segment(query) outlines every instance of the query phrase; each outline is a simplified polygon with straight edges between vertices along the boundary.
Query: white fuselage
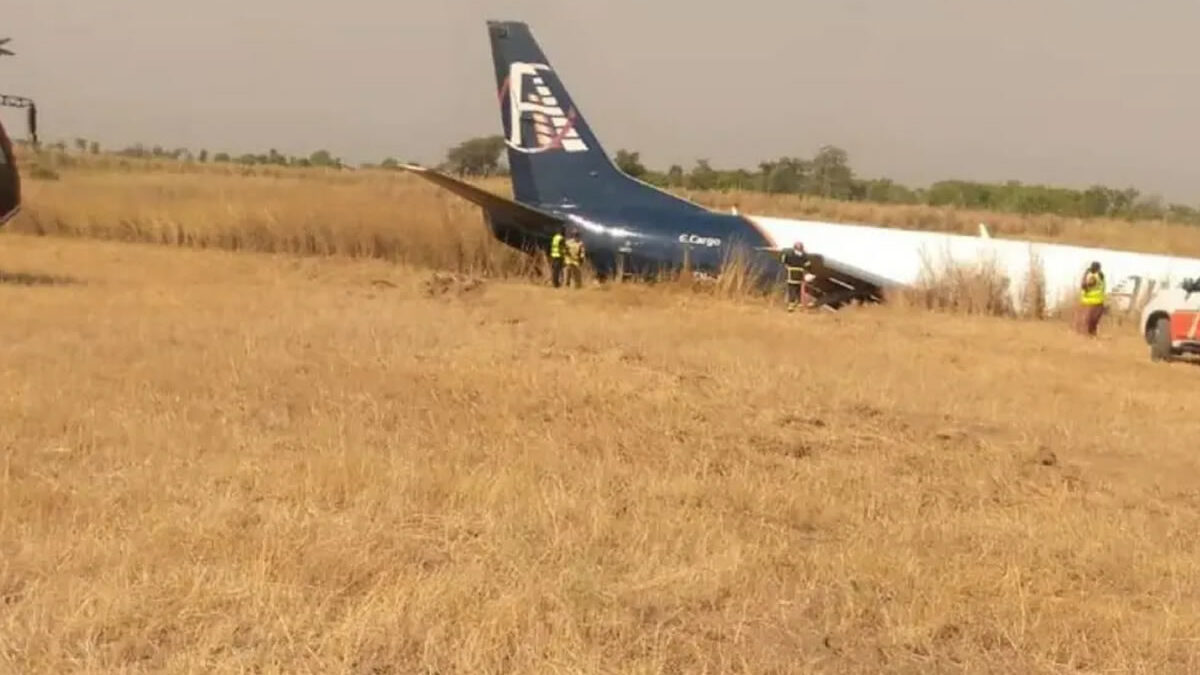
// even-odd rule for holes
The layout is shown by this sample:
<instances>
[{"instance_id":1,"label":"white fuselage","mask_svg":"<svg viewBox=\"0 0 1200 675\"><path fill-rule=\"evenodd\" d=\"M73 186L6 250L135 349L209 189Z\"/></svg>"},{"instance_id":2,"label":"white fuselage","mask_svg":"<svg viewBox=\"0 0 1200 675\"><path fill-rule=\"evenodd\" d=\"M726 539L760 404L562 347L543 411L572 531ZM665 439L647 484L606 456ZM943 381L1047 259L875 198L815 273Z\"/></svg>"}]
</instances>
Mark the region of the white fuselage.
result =
<instances>
[{"instance_id":1,"label":"white fuselage","mask_svg":"<svg viewBox=\"0 0 1200 675\"><path fill-rule=\"evenodd\" d=\"M1118 307L1134 302L1155 288L1176 287L1187 278L1200 278L1200 259L1159 255L1090 247L902 229L756 216L746 216L769 237L777 248L789 247L796 241L803 242L808 252L820 255L831 261L863 270L881 279L887 285L900 287L913 285L951 266L988 264L1008 278L1010 297L1019 304L1034 270L1039 270L1044 284L1046 307L1078 298L1082 275L1092 261L1099 261L1105 274L1110 295Z\"/></svg>"}]
</instances>

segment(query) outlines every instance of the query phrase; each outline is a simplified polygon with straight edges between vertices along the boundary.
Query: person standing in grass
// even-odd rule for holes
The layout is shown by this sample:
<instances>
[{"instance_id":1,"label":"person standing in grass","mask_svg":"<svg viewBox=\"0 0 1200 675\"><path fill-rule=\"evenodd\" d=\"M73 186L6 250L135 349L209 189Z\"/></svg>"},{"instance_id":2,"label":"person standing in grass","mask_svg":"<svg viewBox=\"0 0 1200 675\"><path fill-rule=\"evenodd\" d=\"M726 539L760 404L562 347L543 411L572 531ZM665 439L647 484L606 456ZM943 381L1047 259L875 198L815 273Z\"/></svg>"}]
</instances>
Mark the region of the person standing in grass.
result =
<instances>
[{"instance_id":1,"label":"person standing in grass","mask_svg":"<svg viewBox=\"0 0 1200 675\"><path fill-rule=\"evenodd\" d=\"M811 264L811 260L805 251L803 243L796 240L791 249L785 249L780 256L780 262L785 266L787 274L787 312L793 312L796 306L804 302L804 287L807 281Z\"/></svg>"},{"instance_id":2,"label":"person standing in grass","mask_svg":"<svg viewBox=\"0 0 1200 675\"><path fill-rule=\"evenodd\" d=\"M1093 261L1085 273L1081 283L1080 310L1079 331L1095 337L1104 309L1104 305L1106 298L1106 280L1099 261Z\"/></svg>"},{"instance_id":3,"label":"person standing in grass","mask_svg":"<svg viewBox=\"0 0 1200 675\"><path fill-rule=\"evenodd\" d=\"M563 267L563 250L564 238L561 226L551 238L549 255L551 266L552 285L556 288L561 286Z\"/></svg>"},{"instance_id":4,"label":"person standing in grass","mask_svg":"<svg viewBox=\"0 0 1200 675\"><path fill-rule=\"evenodd\" d=\"M586 255L586 251L577 228L571 228L569 236L564 244L564 266L566 273L568 285L572 285L576 288L580 288L582 284L582 278L581 265Z\"/></svg>"}]
</instances>

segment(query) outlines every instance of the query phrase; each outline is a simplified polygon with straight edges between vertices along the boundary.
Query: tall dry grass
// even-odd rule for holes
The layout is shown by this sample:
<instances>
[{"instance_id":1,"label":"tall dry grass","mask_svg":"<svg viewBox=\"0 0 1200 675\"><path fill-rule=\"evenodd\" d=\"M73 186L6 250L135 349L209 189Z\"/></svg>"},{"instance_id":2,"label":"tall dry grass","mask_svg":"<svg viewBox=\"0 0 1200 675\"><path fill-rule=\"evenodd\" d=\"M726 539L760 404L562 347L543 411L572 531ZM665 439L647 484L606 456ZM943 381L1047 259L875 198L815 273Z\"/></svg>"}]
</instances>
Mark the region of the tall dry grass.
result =
<instances>
[{"instance_id":1,"label":"tall dry grass","mask_svg":"<svg viewBox=\"0 0 1200 675\"><path fill-rule=\"evenodd\" d=\"M77 236L203 248L380 259L406 265L441 268L491 277L546 278L545 261L520 255L491 239L476 207L409 174L380 170L328 170L48 154L22 160L56 173L57 180L26 180L27 210L10 226L14 231L45 235ZM973 233L982 220L998 236L1012 236L1200 256L1200 228L1156 222L1085 221L1048 216L1024 217L940 208L847 203L805 197L682 191L682 195L719 210L737 205L742 212ZM1007 315L1062 316L1070 307L1037 307L1032 295L1014 308L1000 290L1010 282L989 270L934 270L919 287L903 294L907 306ZM660 287L729 297L762 298L762 290L753 285L747 255L735 253L718 279L695 278L686 270L660 273ZM512 194L506 178L477 181L482 187L505 196Z\"/></svg>"},{"instance_id":2,"label":"tall dry grass","mask_svg":"<svg viewBox=\"0 0 1200 675\"><path fill-rule=\"evenodd\" d=\"M1014 303L1010 291L1011 280L994 264L989 261L982 261L976 264L926 264L922 269L918 279L912 287L893 292L887 299L907 307L918 307L934 311L1009 317L1032 316L1027 309Z\"/></svg>"},{"instance_id":3,"label":"tall dry grass","mask_svg":"<svg viewBox=\"0 0 1200 675\"><path fill-rule=\"evenodd\" d=\"M146 223L146 211L160 213L177 197L185 196L189 212L180 217L181 224L194 229L196 241L233 242L226 229L237 229L241 219L254 230L259 216L301 232L271 230L271 237L331 240L328 228L338 228L339 236L324 248L340 251L374 250L374 244L349 245L350 240L392 235L397 217L405 228L420 219L441 230L447 221L478 232L469 216L472 208L407 174L384 170L330 170L135 159L112 156L78 156L44 153L35 157L25 154L21 161L26 167L41 166L59 172L60 181L28 181L33 214L41 213L41 228L49 224L70 233L88 233L94 224L97 236L111 236L114 211L140 205L127 219L140 226L152 240L161 229L163 216ZM739 191L676 191L681 196L722 211L735 206L743 213L975 234L981 222L995 235L1200 257L1200 228L1167 222L1069 218L1049 215L1018 215L941 207L845 202L812 197ZM506 178L476 180L484 188L507 197L512 193ZM196 227L199 215L214 228L212 233ZM366 212L360 216L343 210L351 204ZM87 213L109 214L88 220ZM324 188L332 189L327 201ZM36 232L39 223L28 224Z\"/></svg>"},{"instance_id":4,"label":"tall dry grass","mask_svg":"<svg viewBox=\"0 0 1200 675\"><path fill-rule=\"evenodd\" d=\"M626 286L560 291L527 284L439 282L381 261L247 256L160 247L9 236L0 250L0 269L76 280L56 287L0 284L0 370L7 395L0 397L0 672L23 673L745 673L1194 673L1200 670L1200 504L1195 411L1179 398L1195 386L1195 368L1151 364L1133 334L1087 342L1047 324L919 314L895 307L802 316Z\"/></svg>"},{"instance_id":5,"label":"tall dry grass","mask_svg":"<svg viewBox=\"0 0 1200 675\"><path fill-rule=\"evenodd\" d=\"M32 234L100 238L190 247L310 255L334 255L501 275L521 272L528 262L490 237L475 206L408 176L383 173L353 173L315 170L217 171L207 169L195 172L137 171L63 171L58 181L27 181L27 208L12 224L13 230Z\"/></svg>"}]
</instances>

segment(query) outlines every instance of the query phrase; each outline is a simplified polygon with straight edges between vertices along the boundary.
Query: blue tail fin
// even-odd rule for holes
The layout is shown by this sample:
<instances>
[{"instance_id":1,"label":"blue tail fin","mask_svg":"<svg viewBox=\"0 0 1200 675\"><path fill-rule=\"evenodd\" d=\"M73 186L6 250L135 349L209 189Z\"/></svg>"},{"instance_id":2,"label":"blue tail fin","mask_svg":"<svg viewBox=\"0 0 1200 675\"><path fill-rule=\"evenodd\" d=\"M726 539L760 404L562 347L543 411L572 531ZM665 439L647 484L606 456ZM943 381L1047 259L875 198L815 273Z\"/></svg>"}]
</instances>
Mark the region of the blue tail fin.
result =
<instances>
[{"instance_id":1,"label":"blue tail fin","mask_svg":"<svg viewBox=\"0 0 1200 675\"><path fill-rule=\"evenodd\" d=\"M524 22L489 21L488 26L497 83L502 126L506 141L514 197L522 203L551 207L557 206L610 204L615 200L631 206L669 206L691 210L705 210L700 206L661 191L621 172L609 158Z\"/></svg>"}]
</instances>

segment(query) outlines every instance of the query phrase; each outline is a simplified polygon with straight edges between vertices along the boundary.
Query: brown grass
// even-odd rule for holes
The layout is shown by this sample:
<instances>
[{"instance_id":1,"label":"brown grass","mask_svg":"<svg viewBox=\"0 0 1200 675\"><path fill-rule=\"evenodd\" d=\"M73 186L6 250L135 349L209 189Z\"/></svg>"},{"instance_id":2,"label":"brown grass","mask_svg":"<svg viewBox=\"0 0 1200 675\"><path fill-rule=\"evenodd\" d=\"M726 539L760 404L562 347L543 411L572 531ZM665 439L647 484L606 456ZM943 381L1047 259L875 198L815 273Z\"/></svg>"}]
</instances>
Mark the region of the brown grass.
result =
<instances>
[{"instance_id":1,"label":"brown grass","mask_svg":"<svg viewBox=\"0 0 1200 675\"><path fill-rule=\"evenodd\" d=\"M378 259L411 266L431 267L493 278L545 278L544 261L520 256L489 237L476 207L409 174L380 170L339 171L83 156L46 153L22 159L31 177L26 182L28 208L10 227L17 232L146 242L187 247ZM1083 221L1053 217L1023 217L934 208L853 204L820 199L732 192L686 193L682 195L721 210L736 203L743 212L975 233L979 221L986 221L995 234L1200 256L1200 228L1156 222ZM1062 318L1075 312L1071 301L1044 308L1034 293L1012 306L1003 290L1007 282L989 269L931 268L923 284L893 297L907 306L958 312ZM734 254L720 279L693 279L690 273L660 275L660 288L727 298L756 299L743 255ZM511 194L507 179L479 180L480 185L501 195ZM54 172L56 180L34 180L30 166Z\"/></svg>"},{"instance_id":2,"label":"brown grass","mask_svg":"<svg viewBox=\"0 0 1200 675\"><path fill-rule=\"evenodd\" d=\"M29 207L11 224L15 231L44 235L79 236L192 247L310 255L332 255L376 258L393 262L493 274L518 273L527 262L486 234L476 207L412 177L383 173L359 174L328 171L275 171L224 174L220 172L173 173L164 171L65 171L58 181L27 181Z\"/></svg>"},{"instance_id":3,"label":"brown grass","mask_svg":"<svg viewBox=\"0 0 1200 675\"><path fill-rule=\"evenodd\" d=\"M377 257L393 261L429 258L437 265L478 265L494 272L518 260L482 236L476 208L405 173L382 170L329 170L131 159L103 155L96 157L45 153L21 158L27 167L38 166L59 172L59 181L26 181L34 212L13 225L19 230L38 233L80 235L211 247ZM1200 227L1162 222L1024 216L938 207L854 203L808 197L747 192L697 192L678 189L680 195L722 211L736 205L744 213L976 234L980 222L986 223L993 236L1067 242L1156 253L1200 256ZM506 178L477 181L487 189L506 196L512 194Z\"/></svg>"},{"instance_id":4,"label":"brown grass","mask_svg":"<svg viewBox=\"0 0 1200 675\"><path fill-rule=\"evenodd\" d=\"M1010 317L1028 313L1025 308L1014 304L1010 297L1011 280L991 261L985 260L971 265L926 259L916 283L910 288L903 289L893 294L892 300L905 307L918 307L922 309L960 313Z\"/></svg>"},{"instance_id":5,"label":"brown grass","mask_svg":"<svg viewBox=\"0 0 1200 675\"><path fill-rule=\"evenodd\" d=\"M1181 402L1200 370L1151 364L1136 334L1107 330L1100 341L1083 340L1054 324L918 313L897 306L804 316L628 285L575 291L408 270L382 261L322 260L4 235L0 270L77 283L1 286L0 370L7 393L0 406L0 672L524 673L845 672L1193 673L1200 667L1200 476L1194 407ZM273 209L299 209L257 185ZM359 193L329 188L345 206Z\"/></svg>"}]
</instances>

